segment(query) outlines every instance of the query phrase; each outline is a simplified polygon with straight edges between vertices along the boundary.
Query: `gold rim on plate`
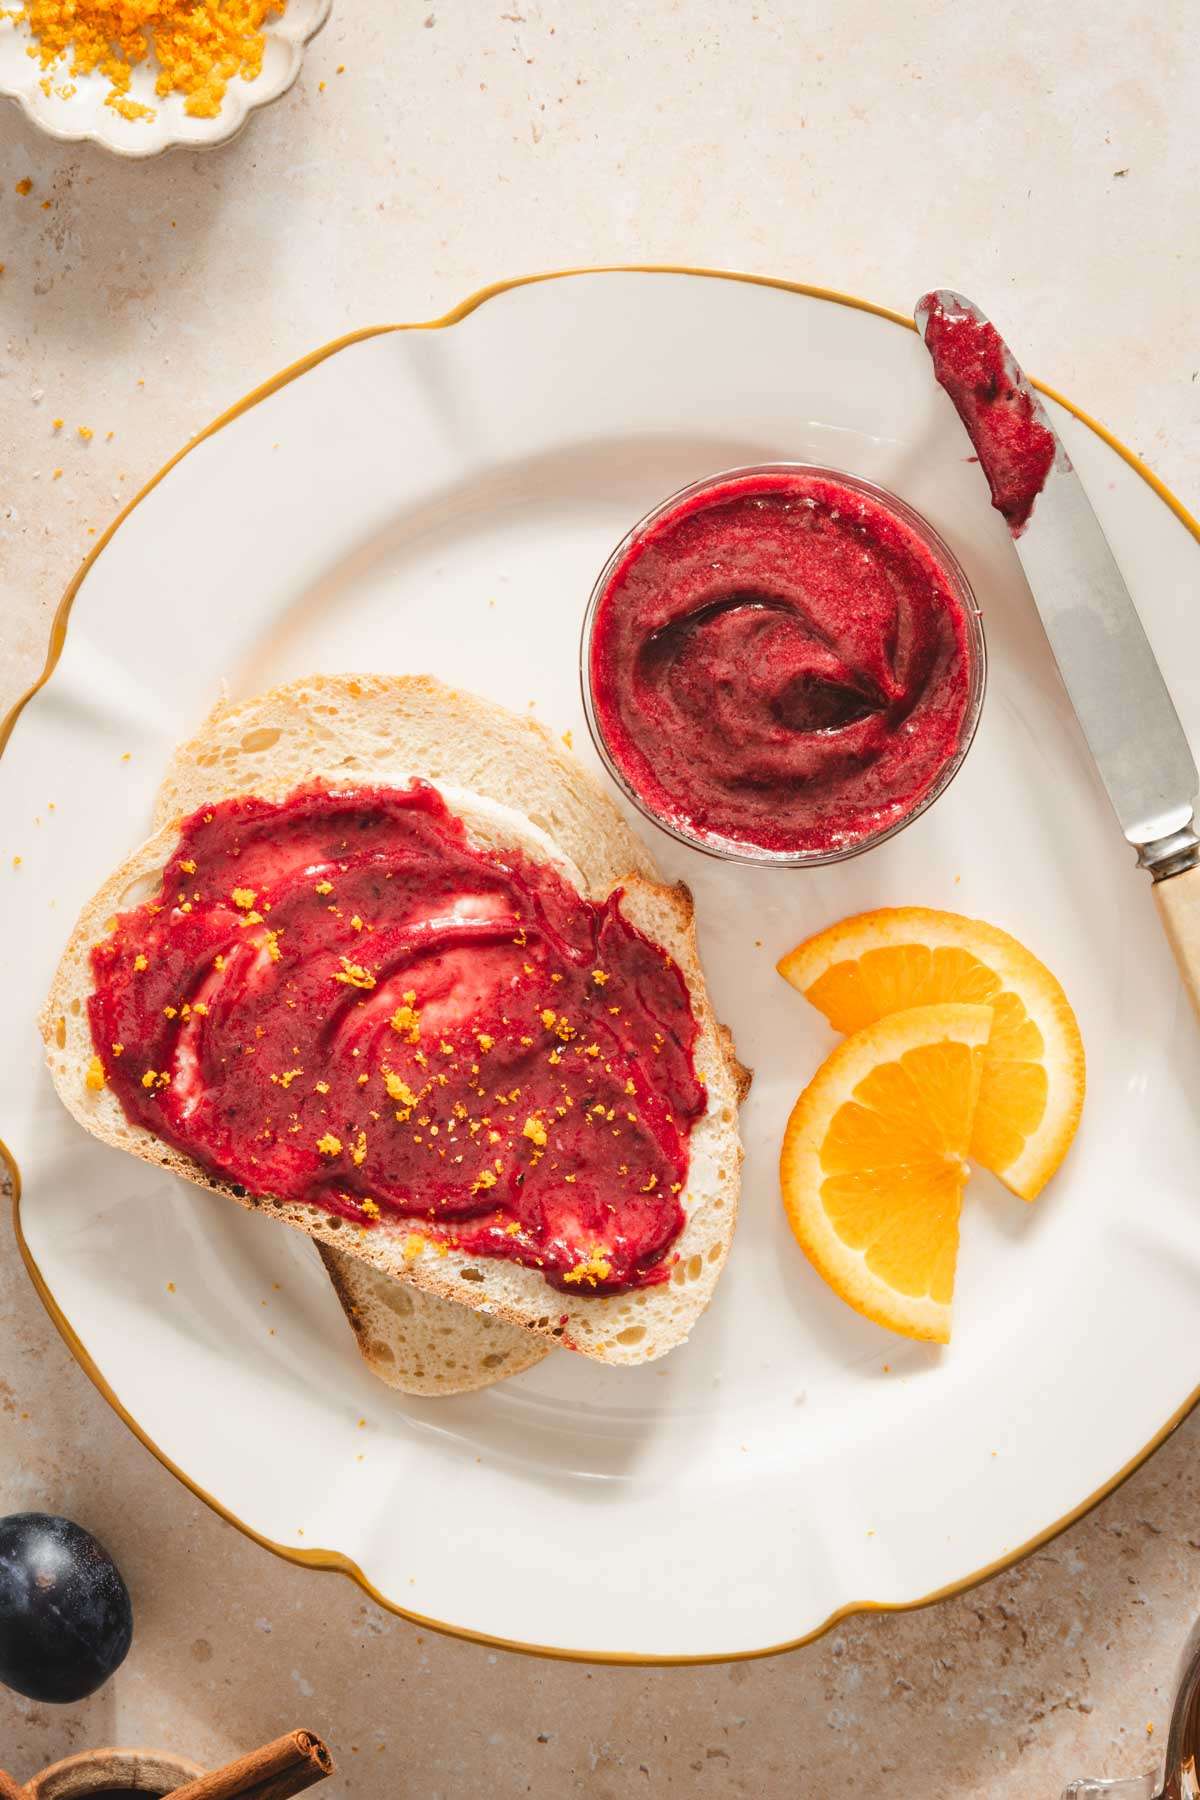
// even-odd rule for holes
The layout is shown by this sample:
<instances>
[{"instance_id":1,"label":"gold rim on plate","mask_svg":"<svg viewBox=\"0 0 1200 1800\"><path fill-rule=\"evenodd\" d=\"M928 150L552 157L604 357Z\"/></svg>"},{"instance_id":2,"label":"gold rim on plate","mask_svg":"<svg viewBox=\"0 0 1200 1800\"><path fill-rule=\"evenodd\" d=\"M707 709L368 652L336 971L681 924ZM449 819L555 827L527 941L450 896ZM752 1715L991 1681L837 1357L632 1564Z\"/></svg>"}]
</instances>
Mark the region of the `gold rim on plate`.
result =
<instances>
[{"instance_id":1,"label":"gold rim on plate","mask_svg":"<svg viewBox=\"0 0 1200 1800\"><path fill-rule=\"evenodd\" d=\"M0 1138L0 1157L12 1183L12 1224L21 1256L37 1294L72 1356L116 1414L157 1461L196 1497L250 1540L296 1566L346 1574L376 1605L419 1626L484 1646L558 1660L606 1665L687 1666L754 1660L807 1646L845 1619L859 1614L913 1611L963 1593L1020 1562L1082 1518L1140 1468L1200 1402L1198 1386L1151 1440L1103 1485L1064 1516L985 1567L920 1597L896 1602L863 1601L844 1604L811 1631L780 1643L738 1652L672 1655L567 1650L488 1635L423 1615L386 1597L351 1558L335 1550L284 1546L256 1531L199 1486L149 1438L116 1395L57 1303L27 1244L20 1222L20 1172L14 1157ZM397 331L446 329L461 322L492 298L521 287L603 273L687 276L772 288L866 312L913 331L914 319L889 308L836 290L749 273L674 265L634 264L558 270L500 280L480 289L434 320L362 328L342 336L299 359L236 402L179 450L151 477L107 527L72 578L56 609L43 670L0 722L0 756L25 706L48 680L61 655L72 605L86 575L126 518L188 453L248 410L348 345ZM1139 475L1200 544L1200 523L1143 461L1093 417L1052 388L1037 380L1032 384L1093 432Z\"/></svg>"}]
</instances>

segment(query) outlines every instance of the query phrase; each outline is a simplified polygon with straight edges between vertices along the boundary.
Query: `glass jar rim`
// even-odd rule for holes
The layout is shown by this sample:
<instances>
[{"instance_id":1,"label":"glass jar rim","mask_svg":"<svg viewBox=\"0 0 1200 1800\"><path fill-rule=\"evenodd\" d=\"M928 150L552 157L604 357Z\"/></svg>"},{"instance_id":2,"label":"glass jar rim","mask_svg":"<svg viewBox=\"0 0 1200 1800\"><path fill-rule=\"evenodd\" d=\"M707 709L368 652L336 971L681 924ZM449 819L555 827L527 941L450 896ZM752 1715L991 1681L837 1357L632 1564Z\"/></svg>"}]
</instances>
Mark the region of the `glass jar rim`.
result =
<instances>
[{"instance_id":1,"label":"glass jar rim","mask_svg":"<svg viewBox=\"0 0 1200 1800\"><path fill-rule=\"evenodd\" d=\"M894 492L862 476L827 465L793 460L734 466L690 482L655 505L625 533L605 561L591 591L583 617L580 646L580 683L584 714L594 749L619 791L650 823L683 845L718 860L754 866L793 868L820 867L847 861L893 838L930 808L955 778L974 740L982 710L987 678L987 652L981 612L961 563L929 520ZM690 499L733 482L774 475L827 480L862 495L893 514L918 537L935 558L962 607L969 643L967 700L957 746L921 799L899 819L846 845L818 851L773 851L745 841L706 836L662 815L645 800L619 766L606 741L596 712L591 679L591 647L597 611L615 570L626 554L658 521Z\"/></svg>"}]
</instances>

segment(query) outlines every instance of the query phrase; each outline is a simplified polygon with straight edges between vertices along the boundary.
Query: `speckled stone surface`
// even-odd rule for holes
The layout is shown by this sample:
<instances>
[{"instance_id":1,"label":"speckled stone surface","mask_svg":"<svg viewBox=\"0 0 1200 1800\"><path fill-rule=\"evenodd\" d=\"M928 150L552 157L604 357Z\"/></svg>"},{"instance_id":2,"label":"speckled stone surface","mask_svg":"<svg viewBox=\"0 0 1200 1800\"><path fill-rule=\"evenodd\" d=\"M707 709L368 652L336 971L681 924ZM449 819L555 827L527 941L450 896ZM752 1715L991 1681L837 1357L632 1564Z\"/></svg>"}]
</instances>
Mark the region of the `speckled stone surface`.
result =
<instances>
[{"instance_id":1,"label":"speckled stone surface","mask_svg":"<svg viewBox=\"0 0 1200 1800\"><path fill-rule=\"evenodd\" d=\"M40 668L54 605L97 530L188 435L286 361L356 325L434 315L488 280L537 268L633 259L738 266L847 290L902 309L935 282L960 286L985 302L1035 371L1106 422L1195 509L1200 488L1197 52L1183 0L1133 12L1069 0L1058 5L810 0L400 1L372 8L341 0L296 89L224 150L134 166L36 138L12 108L0 113L0 713ZM0 1762L23 1779L50 1759L102 1742L159 1743L212 1763L300 1722L326 1733L340 1757L335 1793L442 1800L501 1794L850 1796L875 1791L934 1800L1051 1800L1074 1774L1134 1775L1156 1759L1176 1656L1200 1601L1199 1418L1090 1517L1014 1571L924 1613L851 1619L810 1648L764 1662L690 1670L593 1669L522 1658L432 1636L379 1611L342 1578L292 1569L236 1534L164 1473L105 1406L54 1334L6 1239L0 1237L0 1509L62 1509L96 1529L122 1561L138 1606L135 1650L114 1684L84 1705L50 1710L0 1692Z\"/></svg>"}]
</instances>

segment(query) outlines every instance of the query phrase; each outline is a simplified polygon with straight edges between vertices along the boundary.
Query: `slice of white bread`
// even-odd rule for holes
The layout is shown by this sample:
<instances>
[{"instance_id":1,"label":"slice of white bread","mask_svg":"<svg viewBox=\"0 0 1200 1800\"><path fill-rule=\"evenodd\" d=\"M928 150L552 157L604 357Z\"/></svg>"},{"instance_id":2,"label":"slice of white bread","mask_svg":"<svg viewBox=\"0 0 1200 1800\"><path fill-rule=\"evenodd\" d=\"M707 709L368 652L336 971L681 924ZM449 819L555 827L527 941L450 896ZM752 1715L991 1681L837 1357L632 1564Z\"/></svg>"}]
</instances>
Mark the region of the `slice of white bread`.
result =
<instances>
[{"instance_id":1,"label":"slice of white bread","mask_svg":"<svg viewBox=\"0 0 1200 1800\"><path fill-rule=\"evenodd\" d=\"M697 957L690 896L634 874L624 881L623 911L631 923L670 952L685 975L700 1028L696 1062L709 1087L709 1107L693 1132L685 1206L687 1218L671 1280L658 1287L598 1298L560 1295L534 1270L458 1252L405 1260L405 1223L365 1230L310 1205L241 1195L147 1132L129 1125L110 1090L88 1090L83 1077L92 1050L84 1006L91 984L88 952L112 913L134 903L152 888L173 844L178 813L230 790L278 798L312 777L390 783L417 772L437 781L475 841L497 847L512 844L566 866L568 859L628 868L630 844L638 867L648 860L602 793L538 726L426 678L317 677L239 706L220 709L203 733L177 755L163 790L164 825L105 885L84 910L56 978L42 1021L51 1069L64 1103L94 1135L304 1230L318 1242L345 1251L383 1273L611 1363L637 1363L662 1354L684 1339L714 1290L732 1235L740 1174L737 1105L746 1078L712 1015ZM528 817L508 803L516 781L538 796ZM499 800L458 788L463 779L486 781ZM268 752L273 765L268 778L261 763Z\"/></svg>"}]
</instances>

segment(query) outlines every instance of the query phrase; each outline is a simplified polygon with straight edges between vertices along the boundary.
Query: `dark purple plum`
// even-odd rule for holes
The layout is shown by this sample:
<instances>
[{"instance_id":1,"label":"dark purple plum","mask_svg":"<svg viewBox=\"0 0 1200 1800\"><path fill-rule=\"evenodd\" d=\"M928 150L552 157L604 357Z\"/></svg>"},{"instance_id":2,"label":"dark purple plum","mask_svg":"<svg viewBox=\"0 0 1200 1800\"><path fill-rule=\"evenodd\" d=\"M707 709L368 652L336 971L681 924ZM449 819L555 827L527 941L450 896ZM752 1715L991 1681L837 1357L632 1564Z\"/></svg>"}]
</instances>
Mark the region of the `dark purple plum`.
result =
<instances>
[{"instance_id":1,"label":"dark purple plum","mask_svg":"<svg viewBox=\"0 0 1200 1800\"><path fill-rule=\"evenodd\" d=\"M0 1518L0 1682L35 1701L72 1704L100 1688L123 1662L132 1638L132 1608L127 1588L109 1553L89 1532L66 1518L37 1513L23 1513Z\"/></svg>"}]
</instances>

